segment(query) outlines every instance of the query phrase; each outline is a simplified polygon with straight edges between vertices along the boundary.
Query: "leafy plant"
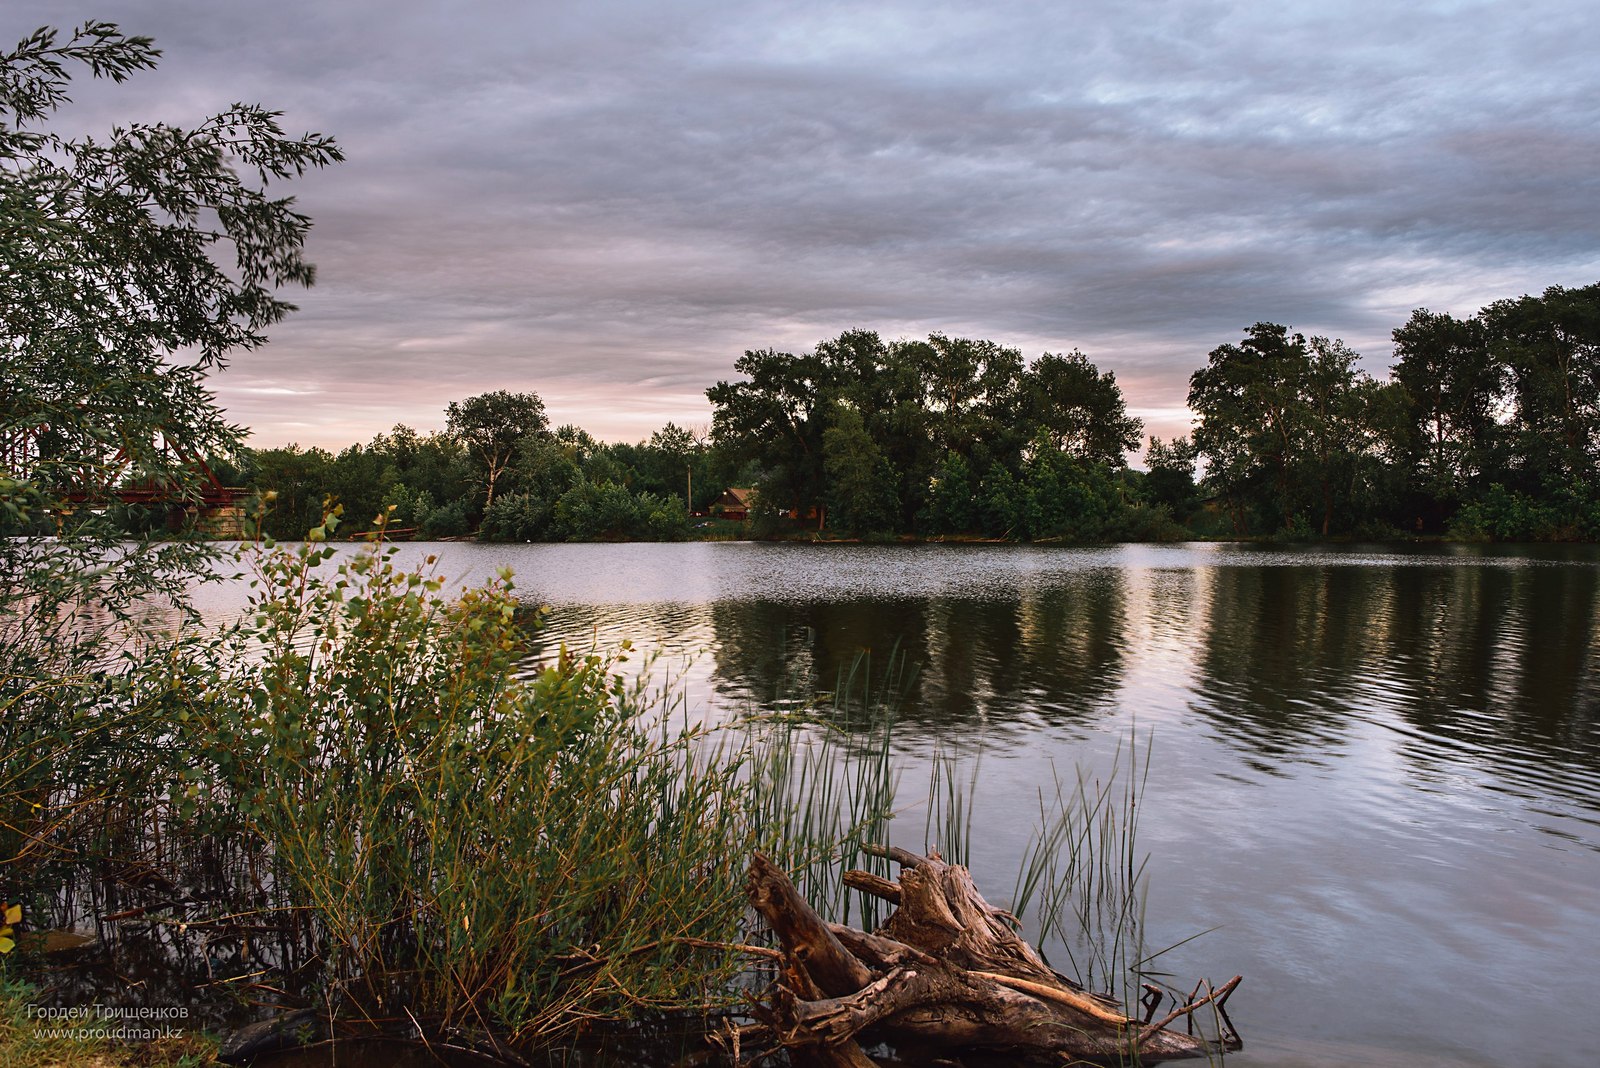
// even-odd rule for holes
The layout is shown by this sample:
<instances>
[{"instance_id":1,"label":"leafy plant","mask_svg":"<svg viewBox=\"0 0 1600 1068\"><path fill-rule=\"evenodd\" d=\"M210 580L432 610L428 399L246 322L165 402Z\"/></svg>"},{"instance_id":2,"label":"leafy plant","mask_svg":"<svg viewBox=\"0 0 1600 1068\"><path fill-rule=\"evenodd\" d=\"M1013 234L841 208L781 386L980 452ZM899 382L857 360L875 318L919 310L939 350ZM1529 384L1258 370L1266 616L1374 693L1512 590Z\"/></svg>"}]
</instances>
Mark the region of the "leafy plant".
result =
<instances>
[{"instance_id":1,"label":"leafy plant","mask_svg":"<svg viewBox=\"0 0 1600 1068\"><path fill-rule=\"evenodd\" d=\"M403 1004L414 1014L462 1024L490 1023L521 1040L556 1039L594 1019L721 1004L746 961L729 947L744 939L743 878L750 849L763 848L798 864L823 861L883 797L867 790L865 809L829 784L809 814L788 807L792 752L755 727L671 727L671 707L622 673L627 647L612 655L562 650L555 662L530 673L519 665L526 637L510 577L451 597L434 571L400 569L390 548L345 555L314 540L258 556L258 595L245 622L223 636L183 641L144 679L185 758L174 787L176 827L240 854L233 871L270 869L269 907L300 918L311 955L325 959L329 993L363 1006ZM800 774L834 779L841 766L832 753Z\"/></svg>"}]
</instances>

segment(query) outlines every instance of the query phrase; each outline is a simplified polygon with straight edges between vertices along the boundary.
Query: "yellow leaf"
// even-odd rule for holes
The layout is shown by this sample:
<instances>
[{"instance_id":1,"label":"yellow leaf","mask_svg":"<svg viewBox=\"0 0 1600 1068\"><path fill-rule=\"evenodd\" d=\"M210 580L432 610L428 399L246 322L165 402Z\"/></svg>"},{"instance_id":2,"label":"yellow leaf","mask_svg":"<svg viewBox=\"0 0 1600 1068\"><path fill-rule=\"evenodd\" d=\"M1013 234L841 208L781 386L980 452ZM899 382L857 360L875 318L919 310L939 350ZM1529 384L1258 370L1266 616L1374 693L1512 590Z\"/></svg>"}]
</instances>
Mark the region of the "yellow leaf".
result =
<instances>
[{"instance_id":1,"label":"yellow leaf","mask_svg":"<svg viewBox=\"0 0 1600 1068\"><path fill-rule=\"evenodd\" d=\"M0 934L0 955L9 954L15 947L14 939Z\"/></svg>"},{"instance_id":2,"label":"yellow leaf","mask_svg":"<svg viewBox=\"0 0 1600 1068\"><path fill-rule=\"evenodd\" d=\"M11 905L6 910L4 916L4 922L7 926L21 922L22 909L20 905Z\"/></svg>"}]
</instances>

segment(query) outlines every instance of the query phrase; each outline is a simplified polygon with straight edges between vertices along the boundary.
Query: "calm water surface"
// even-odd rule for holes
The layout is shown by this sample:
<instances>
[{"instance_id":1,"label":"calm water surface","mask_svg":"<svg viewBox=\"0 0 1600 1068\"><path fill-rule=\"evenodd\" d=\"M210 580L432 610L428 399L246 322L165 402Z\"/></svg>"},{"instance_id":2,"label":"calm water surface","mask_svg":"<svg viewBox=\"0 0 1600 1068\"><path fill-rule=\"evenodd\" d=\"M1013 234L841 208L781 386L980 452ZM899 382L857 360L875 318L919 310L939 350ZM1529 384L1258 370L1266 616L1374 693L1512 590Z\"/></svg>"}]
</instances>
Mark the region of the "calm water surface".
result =
<instances>
[{"instance_id":1,"label":"calm water surface","mask_svg":"<svg viewBox=\"0 0 1600 1068\"><path fill-rule=\"evenodd\" d=\"M559 643L611 646L625 638L663 654L655 670L677 676L694 713L717 716L793 691L794 677L828 690L865 649L882 665L896 649L915 667L896 737L908 792L919 793L931 753L956 751L979 763L974 869L992 900L1006 899L1041 788L1057 773L1108 771L1132 732L1154 738L1139 844L1152 854L1147 941L1158 947L1218 927L1161 959L1179 977L1247 975L1230 1008L1249 1046L1227 1062L1244 1068L1586 1066L1597 1061L1591 1029L1600 959L1600 550L1453 547L1296 549L1203 545L1093 547L708 545L405 546L405 559L439 552L445 575L474 583L511 564L524 597L550 606L534 657L548 656ZM242 583L202 590L203 609L223 619L243 604ZM920 847L924 820L910 813L900 843Z\"/></svg>"}]
</instances>

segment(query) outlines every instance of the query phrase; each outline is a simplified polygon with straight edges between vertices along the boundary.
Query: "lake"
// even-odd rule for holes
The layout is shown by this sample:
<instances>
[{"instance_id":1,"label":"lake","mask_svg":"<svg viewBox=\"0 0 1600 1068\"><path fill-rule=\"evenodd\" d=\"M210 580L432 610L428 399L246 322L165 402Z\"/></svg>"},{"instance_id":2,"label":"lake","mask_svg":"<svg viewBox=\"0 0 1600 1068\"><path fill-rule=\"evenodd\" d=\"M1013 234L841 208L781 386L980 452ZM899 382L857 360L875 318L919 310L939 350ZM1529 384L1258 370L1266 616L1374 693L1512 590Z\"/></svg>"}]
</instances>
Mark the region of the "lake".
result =
<instances>
[{"instance_id":1,"label":"lake","mask_svg":"<svg viewBox=\"0 0 1600 1068\"><path fill-rule=\"evenodd\" d=\"M878 670L897 652L912 668L894 736L909 808L897 822L897 843L920 849L925 822L916 808L934 752L954 753L976 771L973 871L992 902L1005 904L1044 789L1059 775L1107 775L1134 736L1152 746L1138 845L1151 854L1146 943L1158 947L1216 928L1160 958L1181 984L1246 975L1229 1008L1248 1045L1227 1061L1243 1068L1574 1066L1595 1063L1590 1023L1600 949L1600 549L1592 547L1138 545L1088 548L1029 546L882 546L698 543L678 545L410 545L399 550L406 561L437 552L445 576L476 583L509 564L526 599L550 606L531 657L547 657L558 644L610 647L624 639L662 654L653 671L675 679L692 714L714 718L796 693L796 680L826 691L869 649ZM201 610L221 620L243 605L241 582L200 590Z\"/></svg>"}]
</instances>

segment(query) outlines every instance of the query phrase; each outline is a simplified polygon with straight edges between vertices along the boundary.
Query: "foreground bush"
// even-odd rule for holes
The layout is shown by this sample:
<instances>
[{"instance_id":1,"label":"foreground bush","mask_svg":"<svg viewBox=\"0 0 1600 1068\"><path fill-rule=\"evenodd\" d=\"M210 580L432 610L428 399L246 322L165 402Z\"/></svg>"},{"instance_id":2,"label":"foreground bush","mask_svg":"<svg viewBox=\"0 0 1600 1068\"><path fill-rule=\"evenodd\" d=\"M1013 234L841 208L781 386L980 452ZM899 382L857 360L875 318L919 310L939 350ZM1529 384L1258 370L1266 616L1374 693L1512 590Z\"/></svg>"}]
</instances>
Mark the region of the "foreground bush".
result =
<instances>
[{"instance_id":1,"label":"foreground bush","mask_svg":"<svg viewBox=\"0 0 1600 1068\"><path fill-rule=\"evenodd\" d=\"M822 857L855 817L847 804L796 821L786 818L785 755L742 731L668 727L668 710L617 671L619 658L562 651L556 663L532 672L518 664L526 638L509 577L450 598L434 574L397 569L388 551L367 551L335 561L333 549L310 543L259 557L259 593L248 620L220 637L180 642L140 679L154 715L171 726L174 756L166 838L188 838L187 881L212 881L211 898L236 909L244 901L281 918L296 957L321 960L324 993L363 1007L403 1005L416 1016L492 1027L520 1040L562 1038L586 1020L722 1004L744 960L728 948L744 931L743 878L751 849L763 848L789 861Z\"/></svg>"}]
</instances>

